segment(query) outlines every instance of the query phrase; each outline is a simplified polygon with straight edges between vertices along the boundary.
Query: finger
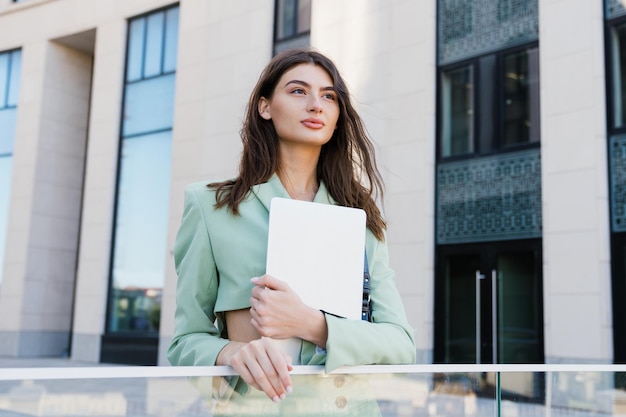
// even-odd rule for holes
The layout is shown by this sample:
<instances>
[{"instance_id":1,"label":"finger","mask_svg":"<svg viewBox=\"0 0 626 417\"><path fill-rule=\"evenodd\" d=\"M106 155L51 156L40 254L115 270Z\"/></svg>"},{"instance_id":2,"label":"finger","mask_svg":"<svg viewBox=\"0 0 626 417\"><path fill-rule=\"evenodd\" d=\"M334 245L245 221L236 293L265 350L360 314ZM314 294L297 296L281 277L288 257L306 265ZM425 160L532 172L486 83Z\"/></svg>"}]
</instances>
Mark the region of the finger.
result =
<instances>
[{"instance_id":1,"label":"finger","mask_svg":"<svg viewBox=\"0 0 626 417\"><path fill-rule=\"evenodd\" d=\"M251 292L251 296L254 298L259 299L263 296L263 292L267 292L266 289L266 287L262 287L256 286L252 288Z\"/></svg>"},{"instance_id":2,"label":"finger","mask_svg":"<svg viewBox=\"0 0 626 417\"><path fill-rule=\"evenodd\" d=\"M253 297L249 299L250 303L250 310L251 317L257 319L259 322L263 315L267 313L267 307L263 304L261 300L260 300Z\"/></svg>"},{"instance_id":3,"label":"finger","mask_svg":"<svg viewBox=\"0 0 626 417\"><path fill-rule=\"evenodd\" d=\"M256 382L264 393L271 399L276 402L282 399L284 399L287 392L286 388L282 385L282 381L276 368L274 363L271 361L264 348L259 346L254 346L257 350L256 360L248 361L248 369Z\"/></svg>"},{"instance_id":4,"label":"finger","mask_svg":"<svg viewBox=\"0 0 626 417\"><path fill-rule=\"evenodd\" d=\"M280 380L282 385L287 393L292 393L292 382L291 377L289 372L293 370L292 361L291 357L277 350L272 350L268 352L271 361L275 364L274 366L277 371L277 375Z\"/></svg>"},{"instance_id":5,"label":"finger","mask_svg":"<svg viewBox=\"0 0 626 417\"><path fill-rule=\"evenodd\" d=\"M247 384L261 391L261 387L258 384L254 379L247 366L241 358L234 358L231 362L231 366L240 376Z\"/></svg>"},{"instance_id":6,"label":"finger","mask_svg":"<svg viewBox=\"0 0 626 417\"><path fill-rule=\"evenodd\" d=\"M266 274L255 281L252 282L259 287L266 287L273 290L288 290L289 286L285 282L278 279L270 275Z\"/></svg>"},{"instance_id":7,"label":"finger","mask_svg":"<svg viewBox=\"0 0 626 417\"><path fill-rule=\"evenodd\" d=\"M256 354L251 348L251 345L249 345L240 351L240 355L231 365L236 372L250 385L259 390L264 392L269 398L275 401L276 398L280 398L279 395L269 381L258 361Z\"/></svg>"}]
</instances>

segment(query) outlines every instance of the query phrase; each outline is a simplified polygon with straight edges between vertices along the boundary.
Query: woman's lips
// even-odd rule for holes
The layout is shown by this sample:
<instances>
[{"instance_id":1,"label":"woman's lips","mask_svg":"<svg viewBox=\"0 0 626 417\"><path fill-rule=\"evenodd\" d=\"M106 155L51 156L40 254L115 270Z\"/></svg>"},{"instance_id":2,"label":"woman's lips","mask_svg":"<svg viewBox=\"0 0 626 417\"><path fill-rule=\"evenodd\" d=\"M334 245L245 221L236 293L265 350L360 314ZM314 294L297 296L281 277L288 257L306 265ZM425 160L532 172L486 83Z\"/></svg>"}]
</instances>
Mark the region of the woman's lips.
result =
<instances>
[{"instance_id":1,"label":"woman's lips","mask_svg":"<svg viewBox=\"0 0 626 417\"><path fill-rule=\"evenodd\" d=\"M309 118L305 119L300 122L307 127L314 129L319 129L323 128L325 124L322 120L315 118Z\"/></svg>"}]
</instances>

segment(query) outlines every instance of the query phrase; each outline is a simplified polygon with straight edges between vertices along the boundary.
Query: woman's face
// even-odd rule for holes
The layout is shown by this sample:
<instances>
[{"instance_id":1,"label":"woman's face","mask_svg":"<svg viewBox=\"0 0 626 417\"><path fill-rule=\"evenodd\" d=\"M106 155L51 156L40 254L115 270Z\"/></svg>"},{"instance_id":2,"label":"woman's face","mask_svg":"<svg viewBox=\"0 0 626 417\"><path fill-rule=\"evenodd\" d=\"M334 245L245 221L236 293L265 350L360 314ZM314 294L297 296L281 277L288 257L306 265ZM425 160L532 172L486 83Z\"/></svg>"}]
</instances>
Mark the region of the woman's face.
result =
<instances>
[{"instance_id":1,"label":"woman's face","mask_svg":"<svg viewBox=\"0 0 626 417\"><path fill-rule=\"evenodd\" d=\"M279 80L275 88L271 99L263 98L259 101L258 108L260 115L266 120L272 120L279 139L283 144L312 146L320 147L329 141L336 127L340 111L336 93L331 78L324 69L313 64L300 64L285 72Z\"/></svg>"}]
</instances>

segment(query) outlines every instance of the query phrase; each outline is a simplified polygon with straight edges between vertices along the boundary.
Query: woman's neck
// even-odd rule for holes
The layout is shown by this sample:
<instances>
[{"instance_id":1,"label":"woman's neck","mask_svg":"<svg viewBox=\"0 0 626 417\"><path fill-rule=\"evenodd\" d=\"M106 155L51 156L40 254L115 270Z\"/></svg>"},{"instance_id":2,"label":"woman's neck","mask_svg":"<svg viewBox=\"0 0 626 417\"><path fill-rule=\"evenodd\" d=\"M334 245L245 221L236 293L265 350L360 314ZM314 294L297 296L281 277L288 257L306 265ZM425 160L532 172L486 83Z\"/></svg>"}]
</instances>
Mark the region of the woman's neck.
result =
<instances>
[{"instance_id":1,"label":"woman's neck","mask_svg":"<svg viewBox=\"0 0 626 417\"><path fill-rule=\"evenodd\" d=\"M281 152L279 168L277 173L282 183L286 190L293 199L309 201L313 201L319 187L319 183L317 177L317 162L319 158L319 152L317 155L288 154Z\"/></svg>"}]
</instances>

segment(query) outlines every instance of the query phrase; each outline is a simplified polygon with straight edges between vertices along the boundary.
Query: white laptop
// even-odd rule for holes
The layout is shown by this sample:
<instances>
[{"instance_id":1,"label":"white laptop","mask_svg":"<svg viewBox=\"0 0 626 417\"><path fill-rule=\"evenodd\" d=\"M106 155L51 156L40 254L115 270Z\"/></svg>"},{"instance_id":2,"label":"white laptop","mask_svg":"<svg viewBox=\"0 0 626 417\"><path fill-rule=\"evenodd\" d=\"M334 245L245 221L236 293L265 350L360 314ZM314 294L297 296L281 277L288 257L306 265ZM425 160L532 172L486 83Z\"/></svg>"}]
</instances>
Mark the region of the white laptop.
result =
<instances>
[{"instance_id":1,"label":"white laptop","mask_svg":"<svg viewBox=\"0 0 626 417\"><path fill-rule=\"evenodd\" d=\"M273 198L270 205L269 228L266 273L286 282L300 297L305 304L350 319L361 320L366 220L365 212L359 209L281 198ZM294 365L299 363L300 339L278 341L285 350L291 355Z\"/></svg>"}]
</instances>

